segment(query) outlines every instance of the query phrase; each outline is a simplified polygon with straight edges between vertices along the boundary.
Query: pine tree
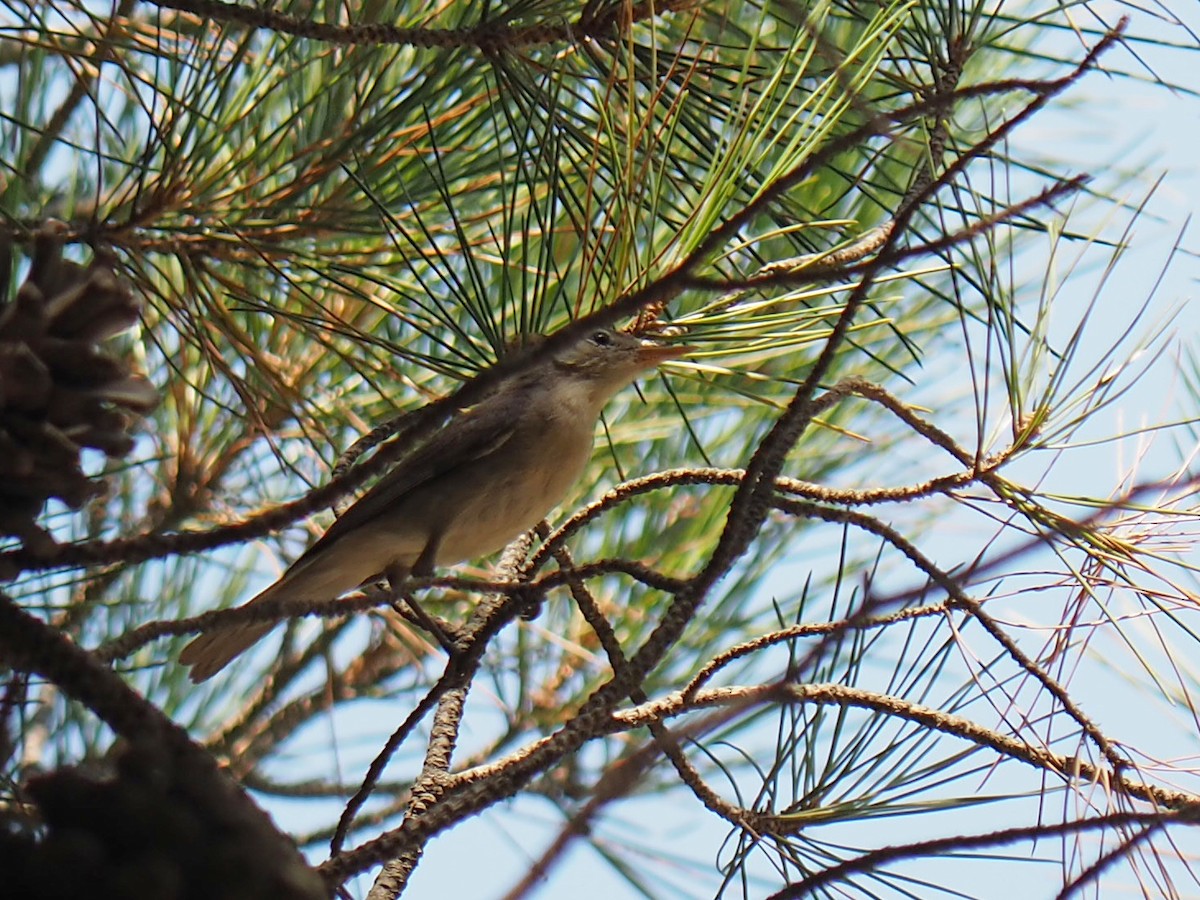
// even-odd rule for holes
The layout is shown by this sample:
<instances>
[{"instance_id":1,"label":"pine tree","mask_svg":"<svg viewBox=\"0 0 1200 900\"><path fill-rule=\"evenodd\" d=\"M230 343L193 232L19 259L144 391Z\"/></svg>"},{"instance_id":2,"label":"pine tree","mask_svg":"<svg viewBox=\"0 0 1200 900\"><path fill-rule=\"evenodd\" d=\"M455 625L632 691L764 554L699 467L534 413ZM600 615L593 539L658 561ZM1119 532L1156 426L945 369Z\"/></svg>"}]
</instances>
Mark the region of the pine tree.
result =
<instances>
[{"instance_id":1,"label":"pine tree","mask_svg":"<svg viewBox=\"0 0 1200 900\"><path fill-rule=\"evenodd\" d=\"M1165 14L1108 22L1100 3L794 2L258 4L191 0L103 5L56 0L4 6L0 44L0 565L8 581L0 603L0 868L22 897L268 897L532 895L553 896L1000 896L1139 887L1156 896L1184 896L1195 883L1189 825L1200 791L1178 735L1195 733L1195 429L1187 411L1130 425L1178 442L1174 470L1110 474L1090 453L1095 423L1144 384L1161 387L1179 370L1194 413L1200 367L1136 311L1153 300L1155 272L1135 299L1104 291L1147 208L1114 140L1109 171L1083 173L1047 123L1087 118L1108 78L1137 79L1187 117L1193 90L1155 68L1198 49L1194 32ZM607 326L681 338L693 351L608 406L588 473L548 522L498 556L307 607L230 610L277 577L378 474L491 389L590 329ZM177 654L198 630L253 618L281 621L273 636L210 682L192 686ZM1046 473L1075 467L1087 490L1063 494ZM470 821L479 813L512 834L524 853ZM454 864L422 857L444 841ZM1177 722L1166 739L1140 720ZM1094 344L1100 320L1124 324Z\"/></svg>"}]
</instances>

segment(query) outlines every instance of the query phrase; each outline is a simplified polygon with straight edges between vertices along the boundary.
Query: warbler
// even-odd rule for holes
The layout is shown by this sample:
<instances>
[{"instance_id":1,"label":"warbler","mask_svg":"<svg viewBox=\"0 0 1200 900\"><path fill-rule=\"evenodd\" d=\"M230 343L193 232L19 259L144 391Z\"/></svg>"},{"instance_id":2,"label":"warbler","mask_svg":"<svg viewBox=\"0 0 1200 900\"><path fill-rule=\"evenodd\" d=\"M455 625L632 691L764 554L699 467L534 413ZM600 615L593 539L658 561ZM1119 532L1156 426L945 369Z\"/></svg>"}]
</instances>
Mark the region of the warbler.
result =
<instances>
[{"instance_id":1,"label":"warbler","mask_svg":"<svg viewBox=\"0 0 1200 900\"><path fill-rule=\"evenodd\" d=\"M525 371L502 381L476 405L465 410L399 463L344 513L276 582L247 603L278 599L301 602L331 599L387 574L393 582L409 574L425 575L440 566L491 554L536 525L561 501L589 463L597 423L604 404L641 374L688 351L687 347L668 345L601 328ZM274 627L274 623L247 623L202 633L186 646L180 656L195 683L210 678Z\"/></svg>"}]
</instances>

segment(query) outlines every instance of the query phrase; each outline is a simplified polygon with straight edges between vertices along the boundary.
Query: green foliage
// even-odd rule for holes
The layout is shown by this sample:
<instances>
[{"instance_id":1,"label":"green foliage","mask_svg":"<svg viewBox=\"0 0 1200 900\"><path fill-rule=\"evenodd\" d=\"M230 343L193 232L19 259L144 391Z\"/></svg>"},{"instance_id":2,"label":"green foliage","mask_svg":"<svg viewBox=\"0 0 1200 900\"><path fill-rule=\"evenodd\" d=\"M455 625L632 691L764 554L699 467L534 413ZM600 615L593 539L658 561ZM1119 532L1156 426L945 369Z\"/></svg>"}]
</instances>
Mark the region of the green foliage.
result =
<instances>
[{"instance_id":1,"label":"green foliage","mask_svg":"<svg viewBox=\"0 0 1200 900\"><path fill-rule=\"evenodd\" d=\"M1068 893L1101 878L1184 894L1177 822L1197 802L1194 770L1174 762L1168 777L1136 769L1156 739L1101 730L1086 678L1132 683L1160 708L1191 708L1195 633L1194 480L1186 468L1062 489L1044 479L1052 461L1086 451L1095 427L1161 359L1169 334L1162 324L1093 325L1114 304L1110 284L1151 199L1127 171L1080 185L1070 153L1021 134L1089 111L1087 52L1112 37L1095 4L958 0L719 4L424 4L92 5L61 1L0 6L0 227L20 251L49 217L64 221L70 253L106 252L146 306L118 351L160 390L132 458L108 465L109 494L77 513L50 507L42 522L61 544L128 539L87 568L5 547L15 601L98 655L230 768L316 860L379 750L419 704L427 715L366 782L373 790L322 872L339 884L378 864L421 897L460 890L440 868L436 892L417 865L429 837L484 809L503 823L510 795L555 811L529 854L583 834L629 896L763 896L830 875L853 896L990 895L982 871L917 843L948 833L1016 868L1036 850ZM338 457L372 428L453 392L512 353L521 336L616 310L682 333L695 352L611 403L590 469L552 526L626 479L671 472L644 491L625 486L563 543L587 577L573 584L562 556L532 572L541 612L491 633L463 713L454 713L446 657L435 641L376 596L351 622L294 617L276 639L212 682L195 688L177 663L179 620L246 600L333 520L320 502L279 519L286 532L227 528L330 481ZM13 668L6 686L3 773L16 803L26 769L104 758L114 735L49 681L27 680ZM1179 89L1152 69L1156 53L1197 46L1182 23L1167 32L1147 14L1122 38L1148 65L1129 67L1117 50L1096 61L1110 77ZM418 587L421 606L456 627L478 627L487 586L449 578ZM434 706L454 722L453 787L436 781ZM666 831L673 818L704 817L708 830L693 846ZM1196 426L1168 419L1136 426L1178 435L1184 458ZM617 841L625 801L655 818ZM1194 410L1199 381L1193 348L1182 371ZM203 553L191 553L188 534L223 529ZM901 866L871 853L912 841ZM156 620L167 625L129 644L111 643ZM1002 823L1034 830L986 843ZM588 615L588 595L622 653ZM1103 818L1155 809L1153 822ZM482 563L452 573L487 580Z\"/></svg>"}]
</instances>

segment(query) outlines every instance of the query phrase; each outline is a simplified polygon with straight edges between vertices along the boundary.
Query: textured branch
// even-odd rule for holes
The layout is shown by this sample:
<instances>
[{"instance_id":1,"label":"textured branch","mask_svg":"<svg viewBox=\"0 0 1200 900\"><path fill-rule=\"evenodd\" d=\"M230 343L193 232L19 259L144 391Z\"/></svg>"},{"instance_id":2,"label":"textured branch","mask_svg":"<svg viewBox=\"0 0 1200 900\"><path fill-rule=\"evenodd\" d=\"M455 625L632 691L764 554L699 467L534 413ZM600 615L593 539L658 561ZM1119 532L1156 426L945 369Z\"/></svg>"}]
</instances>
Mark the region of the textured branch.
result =
<instances>
[{"instance_id":1,"label":"textured branch","mask_svg":"<svg viewBox=\"0 0 1200 900\"><path fill-rule=\"evenodd\" d=\"M265 7L247 6L215 0L153 0L158 6L196 15L200 18L340 45L395 45L448 50L468 48L490 55L542 45L571 45L590 40L606 40L620 37L635 23L696 5L696 0L668 0L627 5L617 2L600 6L586 5L582 15L570 22L519 24L497 19L458 29L404 28L382 23L363 23L343 26L287 15Z\"/></svg>"}]
</instances>

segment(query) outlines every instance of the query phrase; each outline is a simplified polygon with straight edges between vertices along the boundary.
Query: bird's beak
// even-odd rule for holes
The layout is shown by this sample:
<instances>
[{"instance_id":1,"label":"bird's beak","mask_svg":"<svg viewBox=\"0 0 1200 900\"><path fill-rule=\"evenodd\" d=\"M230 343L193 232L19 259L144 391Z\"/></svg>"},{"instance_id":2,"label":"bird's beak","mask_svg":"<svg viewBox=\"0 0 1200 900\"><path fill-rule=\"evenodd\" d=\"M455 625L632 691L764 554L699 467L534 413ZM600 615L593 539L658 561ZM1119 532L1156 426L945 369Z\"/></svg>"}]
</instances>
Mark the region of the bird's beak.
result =
<instances>
[{"instance_id":1,"label":"bird's beak","mask_svg":"<svg viewBox=\"0 0 1200 900\"><path fill-rule=\"evenodd\" d=\"M638 358L647 368L656 366L661 363L681 357L692 351L692 347L681 344L663 344L656 341L643 340L638 350Z\"/></svg>"}]
</instances>

